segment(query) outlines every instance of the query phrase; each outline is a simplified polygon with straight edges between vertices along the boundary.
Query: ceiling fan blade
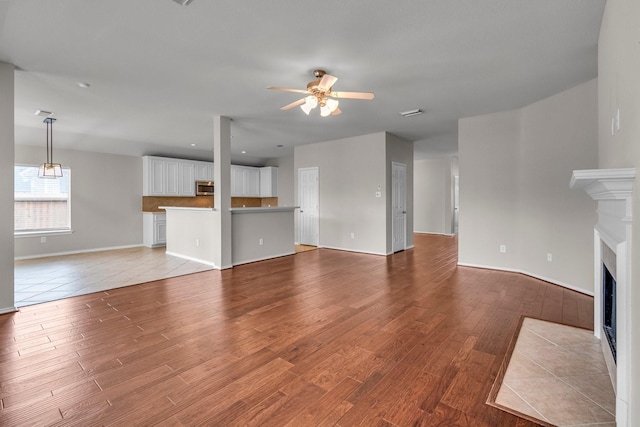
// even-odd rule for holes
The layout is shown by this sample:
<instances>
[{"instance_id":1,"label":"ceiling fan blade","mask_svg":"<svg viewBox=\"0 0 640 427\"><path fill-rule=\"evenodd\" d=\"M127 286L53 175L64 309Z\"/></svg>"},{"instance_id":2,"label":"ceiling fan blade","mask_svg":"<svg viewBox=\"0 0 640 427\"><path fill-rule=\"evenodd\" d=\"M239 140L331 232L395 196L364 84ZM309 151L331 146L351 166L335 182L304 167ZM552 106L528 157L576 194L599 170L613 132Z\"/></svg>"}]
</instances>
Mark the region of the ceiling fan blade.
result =
<instances>
[{"instance_id":1,"label":"ceiling fan blade","mask_svg":"<svg viewBox=\"0 0 640 427\"><path fill-rule=\"evenodd\" d=\"M296 89L290 88L278 87L270 86L266 88L272 90L277 90L290 92L299 93L310 93L306 90Z\"/></svg>"},{"instance_id":2,"label":"ceiling fan blade","mask_svg":"<svg viewBox=\"0 0 640 427\"><path fill-rule=\"evenodd\" d=\"M347 99L353 99L370 100L374 99L374 93L370 92L336 92L332 91L329 95L333 97Z\"/></svg>"},{"instance_id":3,"label":"ceiling fan blade","mask_svg":"<svg viewBox=\"0 0 640 427\"><path fill-rule=\"evenodd\" d=\"M287 105L283 107L281 107L281 110L289 110L305 103L306 99L307 98L302 98Z\"/></svg>"},{"instance_id":4,"label":"ceiling fan blade","mask_svg":"<svg viewBox=\"0 0 640 427\"><path fill-rule=\"evenodd\" d=\"M323 90L328 91L338 79L337 77L328 74L324 74L321 79L318 85L319 88Z\"/></svg>"},{"instance_id":5,"label":"ceiling fan blade","mask_svg":"<svg viewBox=\"0 0 640 427\"><path fill-rule=\"evenodd\" d=\"M342 112L338 106L331 114L332 115L338 115L342 113Z\"/></svg>"}]
</instances>

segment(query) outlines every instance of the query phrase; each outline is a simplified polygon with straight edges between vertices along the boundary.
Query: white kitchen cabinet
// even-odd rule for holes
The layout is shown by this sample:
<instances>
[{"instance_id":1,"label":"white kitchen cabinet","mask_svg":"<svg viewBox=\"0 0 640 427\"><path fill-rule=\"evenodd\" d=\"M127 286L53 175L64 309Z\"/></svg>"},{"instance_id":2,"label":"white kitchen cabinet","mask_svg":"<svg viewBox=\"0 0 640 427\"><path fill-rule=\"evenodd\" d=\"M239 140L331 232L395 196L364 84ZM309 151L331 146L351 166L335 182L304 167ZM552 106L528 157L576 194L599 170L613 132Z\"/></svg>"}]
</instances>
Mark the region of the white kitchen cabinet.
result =
<instances>
[{"instance_id":1,"label":"white kitchen cabinet","mask_svg":"<svg viewBox=\"0 0 640 427\"><path fill-rule=\"evenodd\" d=\"M180 196L180 161L173 159L165 159L166 176L165 196Z\"/></svg>"},{"instance_id":2,"label":"white kitchen cabinet","mask_svg":"<svg viewBox=\"0 0 640 427\"><path fill-rule=\"evenodd\" d=\"M231 197L260 197L260 169L255 167L231 165Z\"/></svg>"},{"instance_id":3,"label":"white kitchen cabinet","mask_svg":"<svg viewBox=\"0 0 640 427\"><path fill-rule=\"evenodd\" d=\"M143 215L143 245L149 247L157 247L166 245L166 213L144 212Z\"/></svg>"},{"instance_id":4,"label":"white kitchen cabinet","mask_svg":"<svg viewBox=\"0 0 640 427\"><path fill-rule=\"evenodd\" d=\"M243 197L245 192L244 187L244 169L238 166L231 165L230 171L231 197Z\"/></svg>"},{"instance_id":5,"label":"white kitchen cabinet","mask_svg":"<svg viewBox=\"0 0 640 427\"><path fill-rule=\"evenodd\" d=\"M259 168L251 168L245 170L245 191L246 197L260 197L260 172Z\"/></svg>"},{"instance_id":6,"label":"white kitchen cabinet","mask_svg":"<svg viewBox=\"0 0 640 427\"><path fill-rule=\"evenodd\" d=\"M196 180L213 181L213 163L151 156L143 156L143 196L195 196L195 184Z\"/></svg>"},{"instance_id":7,"label":"white kitchen cabinet","mask_svg":"<svg viewBox=\"0 0 640 427\"><path fill-rule=\"evenodd\" d=\"M195 196L195 180L196 182L195 173L195 165L193 161L179 161L179 171L180 175L179 180L179 196Z\"/></svg>"},{"instance_id":8,"label":"white kitchen cabinet","mask_svg":"<svg viewBox=\"0 0 640 427\"><path fill-rule=\"evenodd\" d=\"M195 171L195 176L197 181L213 181L213 170L214 164L211 162L194 161Z\"/></svg>"},{"instance_id":9,"label":"white kitchen cabinet","mask_svg":"<svg viewBox=\"0 0 640 427\"><path fill-rule=\"evenodd\" d=\"M164 159L146 156L143 159L143 196L161 196L165 194L166 180L167 182L166 173L166 164Z\"/></svg>"},{"instance_id":10,"label":"white kitchen cabinet","mask_svg":"<svg viewBox=\"0 0 640 427\"><path fill-rule=\"evenodd\" d=\"M278 169L277 167L273 167L264 167L260 168L260 197L277 197L277 191Z\"/></svg>"}]
</instances>

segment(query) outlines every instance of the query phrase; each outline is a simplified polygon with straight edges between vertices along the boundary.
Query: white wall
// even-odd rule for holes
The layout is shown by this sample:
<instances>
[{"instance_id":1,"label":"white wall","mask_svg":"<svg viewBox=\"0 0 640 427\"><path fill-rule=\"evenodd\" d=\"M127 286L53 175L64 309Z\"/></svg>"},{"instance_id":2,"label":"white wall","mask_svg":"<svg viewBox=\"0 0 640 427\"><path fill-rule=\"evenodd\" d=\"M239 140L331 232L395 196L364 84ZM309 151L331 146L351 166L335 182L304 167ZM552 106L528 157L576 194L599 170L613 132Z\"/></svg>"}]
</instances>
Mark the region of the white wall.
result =
<instances>
[{"instance_id":1,"label":"white wall","mask_svg":"<svg viewBox=\"0 0 640 427\"><path fill-rule=\"evenodd\" d=\"M291 210L286 212L263 212L237 211L232 214L232 259L233 265L237 265L287 255L295 254L294 235L293 225L295 212ZM262 245L258 242L262 238Z\"/></svg>"},{"instance_id":2,"label":"white wall","mask_svg":"<svg viewBox=\"0 0 640 427\"><path fill-rule=\"evenodd\" d=\"M640 172L640 26L637 21L640 14L640 2L636 0L607 0L599 39L598 80L598 88L599 168L615 168L634 167ZM632 238L632 271L630 295L632 307L640 308L640 257L640 181L636 177L632 199L634 216ZM631 326L632 342L630 342L632 366L630 390L631 395L630 402L640 402L640 353L640 310L636 309L631 312ZM640 404L629 405L629 425L640 425ZM611 133L611 120L620 109L620 129L613 137Z\"/></svg>"},{"instance_id":3,"label":"white wall","mask_svg":"<svg viewBox=\"0 0 640 427\"><path fill-rule=\"evenodd\" d=\"M518 151L520 111L510 111L463 119L459 121L459 182L460 186L459 243L459 263L470 264L503 268L513 268L517 265L516 230ZM498 253L499 245L506 245L507 253Z\"/></svg>"},{"instance_id":4,"label":"white wall","mask_svg":"<svg viewBox=\"0 0 640 427\"><path fill-rule=\"evenodd\" d=\"M142 245L142 216L141 212L142 188L142 160L138 157L57 149L53 148L55 159L65 167L71 167L71 225L74 233L66 235L48 236L46 243L40 243L40 237L15 238L15 257L30 257L48 254L82 251L96 249L138 245ZM15 163L39 165L45 159L45 129L43 124L43 146L39 147L16 145L15 150Z\"/></svg>"},{"instance_id":5,"label":"white wall","mask_svg":"<svg viewBox=\"0 0 640 427\"><path fill-rule=\"evenodd\" d=\"M453 234L452 216L453 212L453 182L455 159L451 157L443 157L439 158L414 160L414 231L420 233Z\"/></svg>"},{"instance_id":6,"label":"white wall","mask_svg":"<svg viewBox=\"0 0 640 427\"><path fill-rule=\"evenodd\" d=\"M14 248L13 241L14 213L13 203L14 193L13 183L14 145L14 65L0 62L0 111L0 313L14 310Z\"/></svg>"},{"instance_id":7,"label":"white wall","mask_svg":"<svg viewBox=\"0 0 640 427\"><path fill-rule=\"evenodd\" d=\"M385 146L386 142L385 133L367 135L295 147L295 171L307 167L318 167L319 181L319 203L320 227L319 246L380 254L386 254L386 191ZM378 185L380 185L384 196L376 199L375 194ZM355 235L354 239L349 238L351 233Z\"/></svg>"},{"instance_id":8,"label":"white wall","mask_svg":"<svg viewBox=\"0 0 640 427\"><path fill-rule=\"evenodd\" d=\"M462 119L459 123L460 215L459 236L459 264L482 266L524 272L589 294L593 294L592 231L596 220L594 203L587 195L569 188L572 171L576 169L588 169L597 167L596 89L597 83L593 80L521 109ZM506 246L506 253L499 253L500 244ZM547 253L552 253L553 262L546 261Z\"/></svg>"},{"instance_id":9,"label":"white wall","mask_svg":"<svg viewBox=\"0 0 640 427\"><path fill-rule=\"evenodd\" d=\"M392 208L393 204L391 191L392 187L392 162L403 163L406 167L406 221L405 248L412 248L414 245L413 240L414 218L414 202L413 198L414 190L414 167L413 154L414 150L413 143L390 133L385 133L386 143L386 156L385 160L387 177L386 175L387 221L387 241L386 254L393 253L393 232L392 227L393 215Z\"/></svg>"},{"instance_id":10,"label":"white wall","mask_svg":"<svg viewBox=\"0 0 640 427\"><path fill-rule=\"evenodd\" d=\"M570 189L569 184L573 170L595 168L597 163L597 82L593 80L575 88L533 104L522 109L520 158L518 162L520 179L518 193L518 241L520 245L519 264L521 269L551 278L556 282L572 285L591 293L593 289L593 271L584 265L591 265L593 254L593 227L597 220L594 201L583 192ZM547 262L547 253L551 253L553 261Z\"/></svg>"},{"instance_id":11,"label":"white wall","mask_svg":"<svg viewBox=\"0 0 640 427\"><path fill-rule=\"evenodd\" d=\"M396 136L383 132L373 134L295 147L294 165L296 183L293 191L297 192L297 172L300 168L311 167L318 167L319 181L320 228L319 245L325 247L369 253L386 255L391 252L391 224L390 220L391 162L395 161L407 164L407 230L406 243L409 248L413 243L413 144ZM382 193L381 197L376 197L377 190ZM356 237L351 238L351 232Z\"/></svg>"}]
</instances>

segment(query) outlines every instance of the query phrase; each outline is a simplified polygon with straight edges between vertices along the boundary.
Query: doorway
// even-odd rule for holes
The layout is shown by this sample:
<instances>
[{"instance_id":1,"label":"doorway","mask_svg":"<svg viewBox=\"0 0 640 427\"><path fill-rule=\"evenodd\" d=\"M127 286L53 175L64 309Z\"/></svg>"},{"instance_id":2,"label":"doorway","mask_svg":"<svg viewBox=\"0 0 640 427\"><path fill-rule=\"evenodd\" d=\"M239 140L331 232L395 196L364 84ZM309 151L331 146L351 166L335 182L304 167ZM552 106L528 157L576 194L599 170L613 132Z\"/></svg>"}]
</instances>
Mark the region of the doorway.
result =
<instances>
[{"instance_id":1,"label":"doorway","mask_svg":"<svg viewBox=\"0 0 640 427\"><path fill-rule=\"evenodd\" d=\"M300 168L298 172L298 188L300 209L299 210L299 243L303 245L318 246L319 242L319 192L318 167L312 167L310 168Z\"/></svg>"},{"instance_id":2,"label":"doorway","mask_svg":"<svg viewBox=\"0 0 640 427\"><path fill-rule=\"evenodd\" d=\"M392 162L392 249L393 253L406 250L406 165L402 163Z\"/></svg>"}]
</instances>

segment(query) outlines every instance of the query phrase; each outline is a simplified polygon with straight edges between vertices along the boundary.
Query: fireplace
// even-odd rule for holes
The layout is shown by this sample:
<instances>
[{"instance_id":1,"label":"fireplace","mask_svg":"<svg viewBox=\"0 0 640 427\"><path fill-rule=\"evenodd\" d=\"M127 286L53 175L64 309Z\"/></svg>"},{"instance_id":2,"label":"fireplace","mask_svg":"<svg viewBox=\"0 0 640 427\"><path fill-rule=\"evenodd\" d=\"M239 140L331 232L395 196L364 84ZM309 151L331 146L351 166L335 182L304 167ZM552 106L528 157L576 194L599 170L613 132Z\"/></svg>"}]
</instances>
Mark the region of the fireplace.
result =
<instances>
[{"instance_id":1,"label":"fireplace","mask_svg":"<svg viewBox=\"0 0 640 427\"><path fill-rule=\"evenodd\" d=\"M597 169L595 170L577 170L573 172L571 187L582 189L597 202L598 221L594 229L594 335L601 340L603 353L616 394L616 423L618 427L630 426L629 417L631 363L630 352L631 322L630 292L631 282L631 242L632 220L631 198L633 183L635 179L635 169Z\"/></svg>"},{"instance_id":2,"label":"fireplace","mask_svg":"<svg viewBox=\"0 0 640 427\"><path fill-rule=\"evenodd\" d=\"M616 361L616 334L617 330L616 323L616 280L604 263L602 267L603 272L602 279L602 323L604 334L612 354L614 362Z\"/></svg>"}]
</instances>

